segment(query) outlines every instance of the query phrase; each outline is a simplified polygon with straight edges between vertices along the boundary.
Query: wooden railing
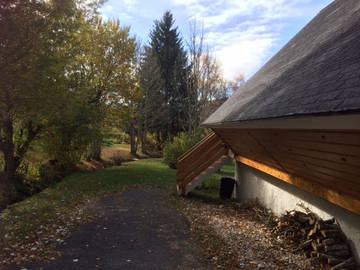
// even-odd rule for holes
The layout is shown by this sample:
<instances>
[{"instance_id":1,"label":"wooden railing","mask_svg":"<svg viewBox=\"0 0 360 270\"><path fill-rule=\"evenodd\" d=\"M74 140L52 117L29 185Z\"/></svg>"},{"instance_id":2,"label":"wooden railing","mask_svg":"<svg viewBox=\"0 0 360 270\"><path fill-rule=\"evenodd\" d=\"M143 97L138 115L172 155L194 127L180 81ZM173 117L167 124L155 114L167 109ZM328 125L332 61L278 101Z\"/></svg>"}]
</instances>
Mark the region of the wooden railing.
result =
<instances>
[{"instance_id":1,"label":"wooden railing","mask_svg":"<svg viewBox=\"0 0 360 270\"><path fill-rule=\"evenodd\" d=\"M228 154L228 148L223 142L219 136L212 132L193 147L178 160L177 165L177 185L179 193L184 194L185 187L193 181L197 177L211 166L217 161L224 156Z\"/></svg>"}]
</instances>

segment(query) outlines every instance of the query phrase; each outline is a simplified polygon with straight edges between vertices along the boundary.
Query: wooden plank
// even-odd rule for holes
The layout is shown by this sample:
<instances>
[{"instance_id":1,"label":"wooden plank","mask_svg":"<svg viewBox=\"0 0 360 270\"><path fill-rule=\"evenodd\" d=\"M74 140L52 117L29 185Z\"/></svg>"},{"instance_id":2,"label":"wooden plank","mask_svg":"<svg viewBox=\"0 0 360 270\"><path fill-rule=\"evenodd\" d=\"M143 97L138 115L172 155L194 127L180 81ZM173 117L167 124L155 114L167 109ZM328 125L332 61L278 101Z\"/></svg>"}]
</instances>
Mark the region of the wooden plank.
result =
<instances>
[{"instance_id":1,"label":"wooden plank","mask_svg":"<svg viewBox=\"0 0 360 270\"><path fill-rule=\"evenodd\" d=\"M280 145L291 148L298 149L311 150L323 153L324 155L328 153L339 154L341 155L352 156L360 158L360 146L346 145L317 142L300 141L296 141L285 138L280 137L275 139L267 137L258 137L258 140L265 144Z\"/></svg>"},{"instance_id":2,"label":"wooden plank","mask_svg":"<svg viewBox=\"0 0 360 270\"><path fill-rule=\"evenodd\" d=\"M318 175L324 175L325 178L329 178L337 180L339 182L347 181L350 179L357 179L353 176L348 174L344 174L340 172L335 171L323 168L309 164L304 163L296 160L290 159L291 160L281 161L284 166L284 167L288 167L289 164L293 167L291 168L296 168L299 173L304 172L313 172L317 174Z\"/></svg>"},{"instance_id":3,"label":"wooden plank","mask_svg":"<svg viewBox=\"0 0 360 270\"><path fill-rule=\"evenodd\" d=\"M181 165L182 166L178 167L177 173L180 178L183 177L190 172L194 170L204 162L204 160L211 159L213 159L213 153L216 153L219 149L223 149L225 148L222 141L219 140L219 141L212 145L209 145L205 150L201 152L188 157Z\"/></svg>"},{"instance_id":4,"label":"wooden plank","mask_svg":"<svg viewBox=\"0 0 360 270\"><path fill-rule=\"evenodd\" d=\"M310 159L310 160L298 155L292 155L287 152L282 151L272 145L264 145L272 155L276 157L278 162L285 168L287 164L292 164L296 166L302 170L311 170L322 173L328 176L332 176L337 178L340 180L350 181L354 183L360 183L360 177L358 172L360 167L356 167L347 166L343 168L343 170L337 168L337 164L327 163L322 161L322 160L318 161L314 158ZM339 166L343 167L341 163Z\"/></svg>"},{"instance_id":5,"label":"wooden plank","mask_svg":"<svg viewBox=\"0 0 360 270\"><path fill-rule=\"evenodd\" d=\"M330 175L326 175L322 173L317 173L319 172L309 170L307 171L301 170L303 171L299 171L299 168L294 166L291 164L287 164L286 167L286 172L292 175L294 175L302 178L307 179L310 181L315 182L327 187L332 188L335 190L349 194L350 194L356 197L360 197L360 187L358 184L354 184L348 181L346 181L340 180Z\"/></svg>"},{"instance_id":6,"label":"wooden plank","mask_svg":"<svg viewBox=\"0 0 360 270\"><path fill-rule=\"evenodd\" d=\"M202 170L214 162L221 156L223 155L224 151L224 149L220 148L216 148L218 149L214 149L214 150L209 157L205 158L202 160L200 160L195 168L190 170L186 168L181 172L180 173L178 169L177 180L178 178L180 182L182 182L186 181L187 178L191 177L195 174L200 170ZM201 172L202 171L198 172L201 173Z\"/></svg>"},{"instance_id":7,"label":"wooden plank","mask_svg":"<svg viewBox=\"0 0 360 270\"><path fill-rule=\"evenodd\" d=\"M192 155L193 152L198 151L199 151L206 148L208 144L212 144L211 143L220 139L216 133L210 133L208 136L204 137L201 141L196 144L191 148L182 156L179 158L178 163L180 163L187 159L187 157Z\"/></svg>"},{"instance_id":8,"label":"wooden plank","mask_svg":"<svg viewBox=\"0 0 360 270\"><path fill-rule=\"evenodd\" d=\"M180 182L185 185L192 181L192 180L204 171L210 166L224 155L228 154L226 153L228 152L223 149L218 149L216 153L213 153L213 158L209 159L206 160L194 170L193 171L189 171L186 175L180 178L178 178L179 182L178 180L179 184Z\"/></svg>"},{"instance_id":9,"label":"wooden plank","mask_svg":"<svg viewBox=\"0 0 360 270\"><path fill-rule=\"evenodd\" d=\"M285 163L289 160L298 162L304 164L301 166L309 168L315 167L319 170L330 172L334 172L333 175L339 175L340 177L348 175L352 178L360 179L360 167L351 166L329 161L316 159L315 158L297 155L290 153L278 152L277 155L279 160Z\"/></svg>"},{"instance_id":10,"label":"wooden plank","mask_svg":"<svg viewBox=\"0 0 360 270\"><path fill-rule=\"evenodd\" d=\"M256 151L242 149L235 152L237 153L235 154L243 156L262 162L275 168L282 169L283 169L278 163L267 155L262 155L256 152Z\"/></svg>"},{"instance_id":11,"label":"wooden plank","mask_svg":"<svg viewBox=\"0 0 360 270\"><path fill-rule=\"evenodd\" d=\"M223 148L224 149L218 149L216 152L212 153L212 158L207 159L196 168L195 170L191 171L185 176L177 179L177 183L178 183L184 186L191 182L192 180L209 167L215 162L222 157L222 156L227 154L227 149Z\"/></svg>"},{"instance_id":12,"label":"wooden plank","mask_svg":"<svg viewBox=\"0 0 360 270\"><path fill-rule=\"evenodd\" d=\"M320 142L341 144L350 145L355 145L360 146L360 132L355 130L351 131L345 130L296 130L280 129L280 130L262 129L214 129L220 134L227 134L231 136L242 134L250 133L255 135L278 138L281 137L289 138L293 140L307 141L314 142Z\"/></svg>"},{"instance_id":13,"label":"wooden plank","mask_svg":"<svg viewBox=\"0 0 360 270\"><path fill-rule=\"evenodd\" d=\"M188 157L192 156L193 153L197 151L200 151L207 148L205 147L209 144L211 144L219 140L219 137L214 133L213 133L209 135L196 144L182 156L180 158L177 163L180 164L184 162L188 159Z\"/></svg>"},{"instance_id":14,"label":"wooden plank","mask_svg":"<svg viewBox=\"0 0 360 270\"><path fill-rule=\"evenodd\" d=\"M352 145L356 146L360 146L360 133L355 131L351 132L345 131L329 131L299 130L250 130L251 133L257 136L263 136L275 138L286 138L292 140L302 141L317 142L336 144Z\"/></svg>"},{"instance_id":15,"label":"wooden plank","mask_svg":"<svg viewBox=\"0 0 360 270\"><path fill-rule=\"evenodd\" d=\"M272 176L286 182L299 188L300 189L313 194L337 205L357 214L360 214L360 200L353 196L340 192L336 190L306 179L304 178L298 177L268 166L253 160L240 156L236 156L236 160L239 162L254 168Z\"/></svg>"},{"instance_id":16,"label":"wooden plank","mask_svg":"<svg viewBox=\"0 0 360 270\"><path fill-rule=\"evenodd\" d=\"M248 157L252 158L252 159L264 162L269 165L276 168L283 169L283 167L277 162L276 155L272 155L264 146L259 144L258 141L251 137L247 134L243 134L238 137L232 137L222 136L226 141L227 144L231 146L234 153Z\"/></svg>"},{"instance_id":17,"label":"wooden plank","mask_svg":"<svg viewBox=\"0 0 360 270\"><path fill-rule=\"evenodd\" d=\"M224 143L220 140L215 140L217 141L209 141L209 143L206 143L205 147L199 148L193 151L191 155L188 156L180 162L177 163L177 168L180 169L180 170L185 168L192 164L202 157L205 152L207 153L212 151L211 150L214 148L222 148L224 147Z\"/></svg>"},{"instance_id":18,"label":"wooden plank","mask_svg":"<svg viewBox=\"0 0 360 270\"><path fill-rule=\"evenodd\" d=\"M347 165L354 166L358 167L360 163L360 158L346 155L347 154L326 153L315 151L317 150L298 149L291 147L287 147L282 145L277 144L272 146L275 147L280 151L283 151L292 153L295 155L300 155L315 158L321 160L325 160Z\"/></svg>"},{"instance_id":19,"label":"wooden plank","mask_svg":"<svg viewBox=\"0 0 360 270\"><path fill-rule=\"evenodd\" d=\"M279 156L283 158L292 159L302 162L303 162L315 165L324 168L332 169L339 172L347 172L351 171L354 175L359 176L360 176L360 166L357 166L343 162L339 162L331 160L321 159L315 157L309 156L287 151L284 151L283 148L276 148L272 146L271 147L267 146L268 150L274 152ZM359 161L358 165L359 163L360 165L360 159Z\"/></svg>"},{"instance_id":20,"label":"wooden plank","mask_svg":"<svg viewBox=\"0 0 360 270\"><path fill-rule=\"evenodd\" d=\"M261 143L273 152L279 151L292 153L294 155L299 155L321 160L333 162L340 164L353 166L359 168L360 161L360 157L351 156L346 153L345 154L331 153L325 153L321 151L314 149L306 149L298 148L295 146L290 146L283 142L285 141L279 138L277 141L273 140L272 141L266 140L261 140ZM245 141L244 136L247 136L242 134L242 135L234 137L230 137L226 136L228 144L233 148L234 152L241 154L245 149L240 149L240 142ZM250 147L250 145L246 143L247 144L242 144L242 147Z\"/></svg>"}]
</instances>

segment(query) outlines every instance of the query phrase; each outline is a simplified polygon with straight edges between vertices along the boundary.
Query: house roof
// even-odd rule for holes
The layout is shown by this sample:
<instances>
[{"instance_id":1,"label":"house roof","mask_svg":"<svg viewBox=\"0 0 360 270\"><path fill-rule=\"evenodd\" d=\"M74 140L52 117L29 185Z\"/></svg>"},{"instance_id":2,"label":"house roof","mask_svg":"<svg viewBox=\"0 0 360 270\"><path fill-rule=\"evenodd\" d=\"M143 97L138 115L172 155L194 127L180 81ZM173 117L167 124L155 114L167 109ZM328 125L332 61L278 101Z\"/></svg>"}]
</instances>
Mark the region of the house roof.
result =
<instances>
[{"instance_id":1,"label":"house roof","mask_svg":"<svg viewBox=\"0 0 360 270\"><path fill-rule=\"evenodd\" d=\"M265 65L239 90L203 123L209 126L224 123L250 120L325 114L360 112L360 0L336 0L324 9Z\"/></svg>"}]
</instances>

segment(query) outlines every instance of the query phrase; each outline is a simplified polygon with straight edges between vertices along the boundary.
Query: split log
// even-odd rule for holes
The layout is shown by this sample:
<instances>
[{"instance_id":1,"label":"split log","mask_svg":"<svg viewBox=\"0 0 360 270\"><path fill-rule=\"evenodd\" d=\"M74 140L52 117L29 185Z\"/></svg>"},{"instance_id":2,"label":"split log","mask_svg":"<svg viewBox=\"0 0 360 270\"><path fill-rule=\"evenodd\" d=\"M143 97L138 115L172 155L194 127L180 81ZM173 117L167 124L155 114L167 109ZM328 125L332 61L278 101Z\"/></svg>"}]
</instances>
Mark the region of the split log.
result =
<instances>
[{"instance_id":1,"label":"split log","mask_svg":"<svg viewBox=\"0 0 360 270\"><path fill-rule=\"evenodd\" d=\"M320 222L316 224L318 230L340 230L340 229L339 225L335 224L329 224L322 222Z\"/></svg>"},{"instance_id":2,"label":"split log","mask_svg":"<svg viewBox=\"0 0 360 270\"><path fill-rule=\"evenodd\" d=\"M316 237L316 235L318 231L316 227L314 227L314 228L310 230L307 236L308 239L315 239Z\"/></svg>"},{"instance_id":3,"label":"split log","mask_svg":"<svg viewBox=\"0 0 360 270\"><path fill-rule=\"evenodd\" d=\"M308 258L308 262L313 265L316 264L320 264L321 263L321 259L317 257L313 257L309 259Z\"/></svg>"},{"instance_id":4,"label":"split log","mask_svg":"<svg viewBox=\"0 0 360 270\"><path fill-rule=\"evenodd\" d=\"M306 228L301 228L300 230L302 234L304 237L307 236L307 235L312 228L313 227L304 227Z\"/></svg>"},{"instance_id":5,"label":"split log","mask_svg":"<svg viewBox=\"0 0 360 270\"><path fill-rule=\"evenodd\" d=\"M325 251L328 252L328 251L343 250L348 250L348 246L345 244L335 244L333 245L325 245L324 248L325 246Z\"/></svg>"},{"instance_id":6,"label":"split log","mask_svg":"<svg viewBox=\"0 0 360 270\"><path fill-rule=\"evenodd\" d=\"M308 223L310 225L314 225L317 221L318 219L316 215L311 213L310 212L309 217L310 217Z\"/></svg>"},{"instance_id":7,"label":"split log","mask_svg":"<svg viewBox=\"0 0 360 270\"><path fill-rule=\"evenodd\" d=\"M342 250L328 251L327 254L335 257L345 257L350 256L350 253L348 249L344 250Z\"/></svg>"},{"instance_id":8,"label":"split log","mask_svg":"<svg viewBox=\"0 0 360 270\"><path fill-rule=\"evenodd\" d=\"M313 240L311 239L309 240L308 240L304 242L300 245L300 248L304 249L307 250L305 249L310 249L312 246L312 242Z\"/></svg>"},{"instance_id":9,"label":"split log","mask_svg":"<svg viewBox=\"0 0 360 270\"><path fill-rule=\"evenodd\" d=\"M305 254L306 258L311 258L311 252L313 251L308 250L304 252L306 253Z\"/></svg>"},{"instance_id":10,"label":"split log","mask_svg":"<svg viewBox=\"0 0 360 270\"><path fill-rule=\"evenodd\" d=\"M327 238L331 238L342 237L342 235L341 231L337 230L321 230L320 232L323 237Z\"/></svg>"},{"instance_id":11,"label":"split log","mask_svg":"<svg viewBox=\"0 0 360 270\"><path fill-rule=\"evenodd\" d=\"M299 222L304 223L309 223L312 218L308 215L304 213L297 211L295 215L295 217Z\"/></svg>"},{"instance_id":12,"label":"split log","mask_svg":"<svg viewBox=\"0 0 360 270\"><path fill-rule=\"evenodd\" d=\"M337 242L335 239L331 238L329 238L322 240L322 241L321 243L328 246L338 243Z\"/></svg>"},{"instance_id":13,"label":"split log","mask_svg":"<svg viewBox=\"0 0 360 270\"><path fill-rule=\"evenodd\" d=\"M326 224L334 224L336 222L335 218L332 218L330 219L322 221Z\"/></svg>"},{"instance_id":14,"label":"split log","mask_svg":"<svg viewBox=\"0 0 360 270\"><path fill-rule=\"evenodd\" d=\"M319 253L318 256L321 260L321 262L325 264L329 264L331 266L337 265L338 264L344 261L343 260L343 259L336 258L323 253Z\"/></svg>"},{"instance_id":15,"label":"split log","mask_svg":"<svg viewBox=\"0 0 360 270\"><path fill-rule=\"evenodd\" d=\"M310 256L312 258L316 258L314 257L318 258L319 256L318 257L318 252L314 251L311 251Z\"/></svg>"},{"instance_id":16,"label":"split log","mask_svg":"<svg viewBox=\"0 0 360 270\"><path fill-rule=\"evenodd\" d=\"M337 265L332 267L331 270L336 270L345 269L349 267L355 266L355 262L354 257L352 257L346 260L341 263L337 264Z\"/></svg>"},{"instance_id":17,"label":"split log","mask_svg":"<svg viewBox=\"0 0 360 270\"><path fill-rule=\"evenodd\" d=\"M318 244L317 241L313 240L311 243L311 245L313 249L314 250L318 252L324 252L324 250L325 246L322 244Z\"/></svg>"}]
</instances>

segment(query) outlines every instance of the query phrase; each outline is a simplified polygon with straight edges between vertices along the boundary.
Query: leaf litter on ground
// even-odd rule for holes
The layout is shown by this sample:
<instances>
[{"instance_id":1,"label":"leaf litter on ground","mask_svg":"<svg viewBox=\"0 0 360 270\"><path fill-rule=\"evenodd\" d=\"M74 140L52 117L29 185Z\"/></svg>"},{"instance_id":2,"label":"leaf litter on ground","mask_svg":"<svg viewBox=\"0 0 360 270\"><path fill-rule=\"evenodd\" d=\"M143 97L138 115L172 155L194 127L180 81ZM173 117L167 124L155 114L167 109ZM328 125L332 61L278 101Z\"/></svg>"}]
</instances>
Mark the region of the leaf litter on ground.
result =
<instances>
[{"instance_id":1,"label":"leaf litter on ground","mask_svg":"<svg viewBox=\"0 0 360 270\"><path fill-rule=\"evenodd\" d=\"M183 212L189 221L194 241L198 241L201 245L204 252L204 258L211 261L219 269L275 269L300 270L315 269L308 265L304 254L296 251L297 249L292 242L282 236L273 233L273 229L277 223L277 219L271 212L260 205L257 201L253 201L246 203L242 203L231 201L221 201L214 203L207 203L195 200L181 199L177 205Z\"/></svg>"}]
</instances>

